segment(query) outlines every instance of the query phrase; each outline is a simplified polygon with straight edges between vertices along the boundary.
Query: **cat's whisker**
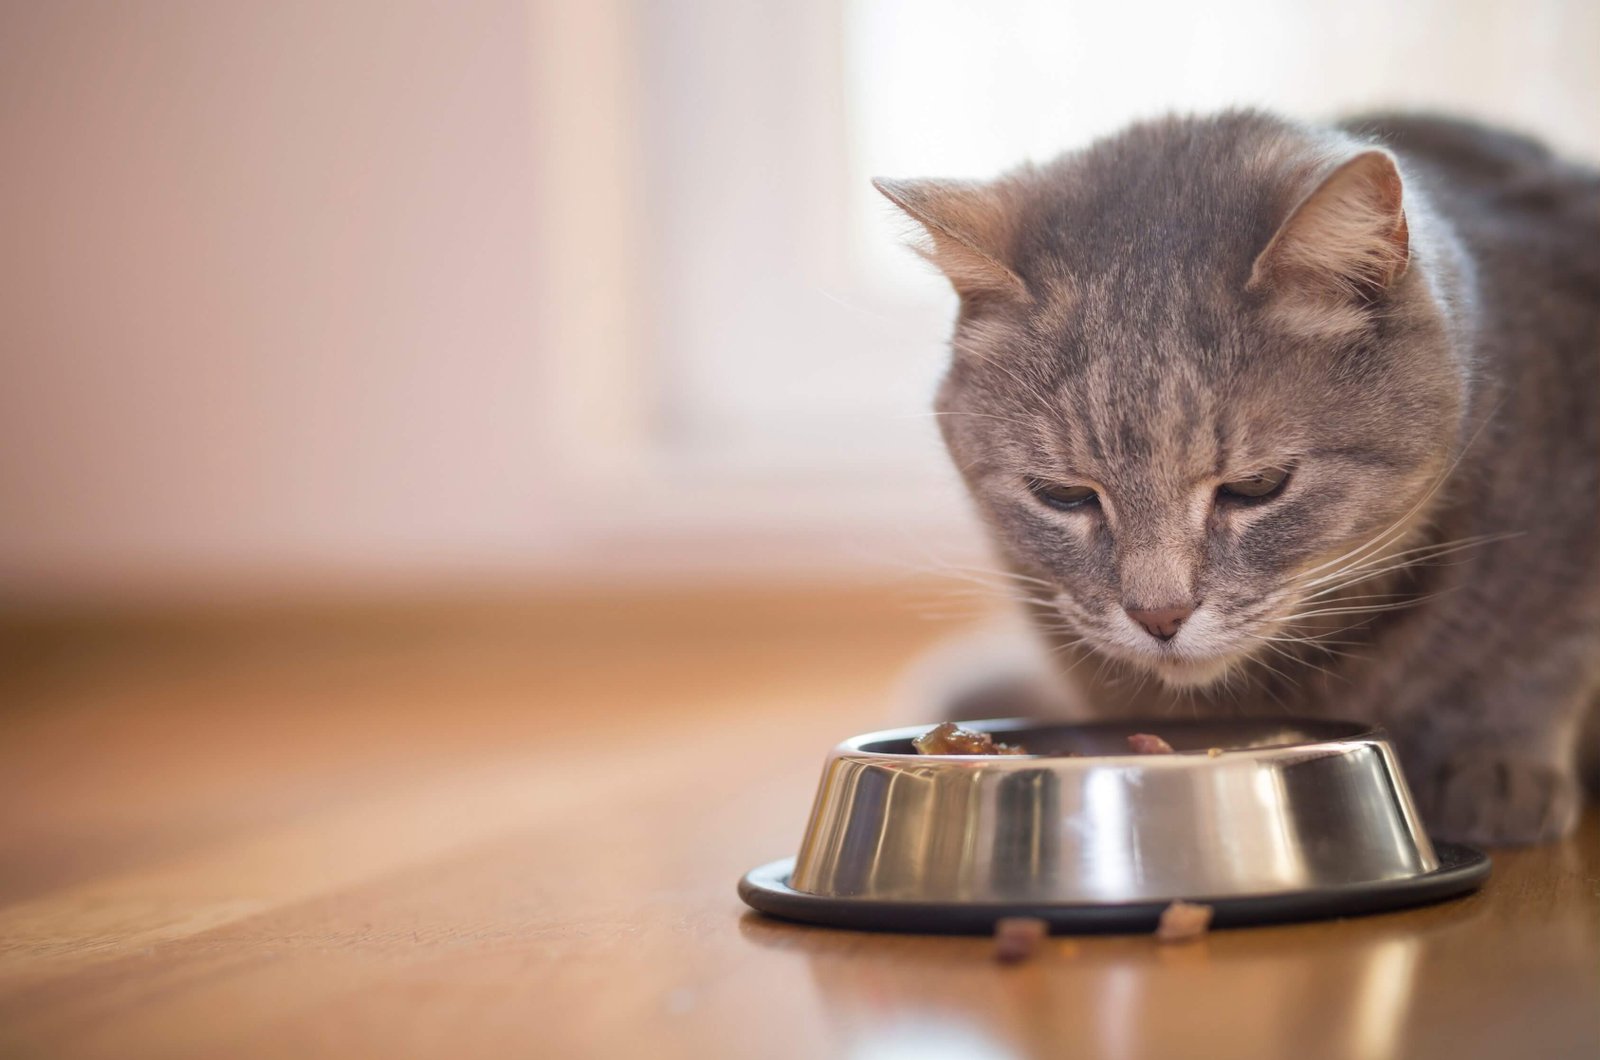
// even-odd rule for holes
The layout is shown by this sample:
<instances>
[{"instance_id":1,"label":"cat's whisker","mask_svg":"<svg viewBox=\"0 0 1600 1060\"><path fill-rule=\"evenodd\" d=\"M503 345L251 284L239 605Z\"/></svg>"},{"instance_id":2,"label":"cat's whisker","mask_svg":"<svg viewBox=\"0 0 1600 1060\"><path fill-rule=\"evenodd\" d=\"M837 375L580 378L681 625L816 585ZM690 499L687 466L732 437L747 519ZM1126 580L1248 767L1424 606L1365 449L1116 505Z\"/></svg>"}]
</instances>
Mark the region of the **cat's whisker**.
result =
<instances>
[{"instance_id":1,"label":"cat's whisker","mask_svg":"<svg viewBox=\"0 0 1600 1060\"><path fill-rule=\"evenodd\" d=\"M1342 651L1313 643L1306 645L1308 648L1319 651L1330 657L1349 660L1356 660L1362 658L1357 653Z\"/></svg>"},{"instance_id":2,"label":"cat's whisker","mask_svg":"<svg viewBox=\"0 0 1600 1060\"><path fill-rule=\"evenodd\" d=\"M1396 600L1408 598L1414 594L1400 592L1392 593L1383 593L1363 594L1348 596L1341 596L1331 591L1302 596L1298 603L1305 604L1321 600L1329 604L1338 603L1342 604L1363 601L1369 601Z\"/></svg>"},{"instance_id":3,"label":"cat's whisker","mask_svg":"<svg viewBox=\"0 0 1600 1060\"><path fill-rule=\"evenodd\" d=\"M1292 614L1284 617L1284 621L1292 623L1313 618L1355 614L1373 615L1406 609L1417 606L1417 601L1408 601L1403 603L1366 607L1328 608Z\"/></svg>"},{"instance_id":4,"label":"cat's whisker","mask_svg":"<svg viewBox=\"0 0 1600 1060\"><path fill-rule=\"evenodd\" d=\"M1328 631L1324 634L1306 634L1297 638L1307 642L1316 641L1339 644L1347 644L1357 647L1365 646L1368 642L1357 642L1335 641L1327 639L1352 631L1363 629L1367 624L1366 620L1361 620Z\"/></svg>"},{"instance_id":5,"label":"cat's whisker","mask_svg":"<svg viewBox=\"0 0 1600 1060\"><path fill-rule=\"evenodd\" d=\"M1294 664L1307 667L1320 673L1334 680L1347 680L1341 676L1334 673L1323 666L1313 661L1289 652L1281 648L1269 645L1269 648L1281 657Z\"/></svg>"},{"instance_id":6,"label":"cat's whisker","mask_svg":"<svg viewBox=\"0 0 1600 1060\"><path fill-rule=\"evenodd\" d=\"M1314 634L1300 635L1282 633L1266 634L1247 632L1243 635L1251 638L1279 642L1312 645L1322 645L1329 644L1341 646L1360 646L1364 642L1343 640L1336 640Z\"/></svg>"},{"instance_id":7,"label":"cat's whisker","mask_svg":"<svg viewBox=\"0 0 1600 1060\"><path fill-rule=\"evenodd\" d=\"M913 569L915 573L926 573L926 575L952 575L962 578L995 578L1008 581L1026 581L1053 589L1059 588L1054 583L1029 575L1023 575L996 567L965 567L959 564L927 564Z\"/></svg>"},{"instance_id":8,"label":"cat's whisker","mask_svg":"<svg viewBox=\"0 0 1600 1060\"><path fill-rule=\"evenodd\" d=\"M968 588L950 589L939 594L941 600L957 602L976 602L991 603L1002 600L1007 600L1022 604L1033 604L1048 608L1050 601L1044 598L1022 595L1007 587L1002 586L974 585Z\"/></svg>"},{"instance_id":9,"label":"cat's whisker","mask_svg":"<svg viewBox=\"0 0 1600 1060\"><path fill-rule=\"evenodd\" d=\"M1455 590L1447 589L1439 592L1392 604L1351 607L1327 608L1287 615L1281 620L1287 623L1304 620L1309 618L1348 614L1369 614L1374 615L1387 612L1409 609Z\"/></svg>"},{"instance_id":10,"label":"cat's whisker","mask_svg":"<svg viewBox=\"0 0 1600 1060\"><path fill-rule=\"evenodd\" d=\"M1018 581L1036 585L1054 592L1059 592L1059 586L1045 579L997 568L988 568L967 566L945 563L929 569L928 573L941 573L969 579L986 578L994 578L1010 581Z\"/></svg>"},{"instance_id":11,"label":"cat's whisker","mask_svg":"<svg viewBox=\"0 0 1600 1060\"><path fill-rule=\"evenodd\" d=\"M1267 637L1252 635L1253 639L1272 647L1288 644L1336 657L1353 659L1360 657L1350 652L1342 651L1330 644L1311 638L1299 638ZM1357 646L1354 642L1340 641L1333 644L1351 646Z\"/></svg>"},{"instance_id":12,"label":"cat's whisker","mask_svg":"<svg viewBox=\"0 0 1600 1060\"><path fill-rule=\"evenodd\" d=\"M1413 548L1372 558L1369 562L1354 564L1330 575L1300 584L1302 588L1315 588L1327 585L1312 596L1323 595L1388 572L1426 563L1464 550L1518 537L1522 532L1482 535ZM1401 563L1392 562L1408 555L1414 557ZM1342 580L1345 576L1364 571L1360 576Z\"/></svg>"},{"instance_id":13,"label":"cat's whisker","mask_svg":"<svg viewBox=\"0 0 1600 1060\"><path fill-rule=\"evenodd\" d=\"M1079 652L1077 656L1060 675L1063 679L1070 676L1086 660L1094 656L1092 651ZM1068 649L1079 646L1076 644L1072 644L1061 650L1060 654L1065 655Z\"/></svg>"},{"instance_id":14,"label":"cat's whisker","mask_svg":"<svg viewBox=\"0 0 1600 1060\"><path fill-rule=\"evenodd\" d=\"M940 596L970 596L985 592L991 593L1015 591L1017 587L1011 584L986 581L978 577L962 574L954 579L965 584L948 587L941 587L936 594Z\"/></svg>"},{"instance_id":15,"label":"cat's whisker","mask_svg":"<svg viewBox=\"0 0 1600 1060\"><path fill-rule=\"evenodd\" d=\"M1241 667L1239 673L1251 685L1260 689L1283 713L1290 713L1289 709L1278 695L1269 682L1255 674L1248 667ZM1277 673L1270 665L1257 658L1251 661L1255 664Z\"/></svg>"},{"instance_id":16,"label":"cat's whisker","mask_svg":"<svg viewBox=\"0 0 1600 1060\"><path fill-rule=\"evenodd\" d=\"M1252 633L1244 635L1263 644L1270 650L1293 660L1312 665L1304 656L1297 655L1281 645L1292 644L1310 650L1344 658L1359 658L1349 652L1341 652L1330 644L1354 645L1350 640L1335 640L1328 642L1310 637L1290 637L1264 636Z\"/></svg>"},{"instance_id":17,"label":"cat's whisker","mask_svg":"<svg viewBox=\"0 0 1600 1060\"><path fill-rule=\"evenodd\" d=\"M923 573L933 573L968 583L967 587L952 587L941 590L940 595L944 597L972 600L1008 600L1024 606L1052 607L1057 588L1041 579L1009 572L976 568L963 568L952 565L947 565L940 568L929 568ZM999 579L1015 579L1015 583Z\"/></svg>"},{"instance_id":18,"label":"cat's whisker","mask_svg":"<svg viewBox=\"0 0 1600 1060\"><path fill-rule=\"evenodd\" d=\"M1468 536L1463 538L1428 543L1392 553L1386 553L1380 557L1372 557L1345 565L1341 570L1355 570L1381 562L1385 562L1409 555L1437 550L1451 550L1499 541L1522 536L1523 531L1508 531ZM1301 585L1313 585L1336 578L1337 574L1324 576L1307 580L1303 578L1297 579Z\"/></svg>"},{"instance_id":19,"label":"cat's whisker","mask_svg":"<svg viewBox=\"0 0 1600 1060\"><path fill-rule=\"evenodd\" d=\"M1297 607L1336 605L1354 604L1360 600L1377 600L1381 599L1404 600L1429 599L1441 592L1448 592L1456 586L1450 588L1440 589L1436 592L1425 592L1420 596L1414 592L1375 592L1361 596L1340 596L1326 592L1315 592L1310 596L1302 597L1293 604ZM1364 581L1384 573L1398 572L1414 564L1399 564L1394 567L1357 578L1351 581Z\"/></svg>"},{"instance_id":20,"label":"cat's whisker","mask_svg":"<svg viewBox=\"0 0 1600 1060\"><path fill-rule=\"evenodd\" d=\"M1349 600L1371 599L1382 596L1397 598L1407 597L1415 594L1403 592L1388 594L1373 594L1362 596L1340 596L1342 592L1360 583L1389 574L1395 574L1417 567L1433 566L1431 560L1417 560L1382 568L1352 578L1348 581L1320 592L1307 595L1300 598L1299 603L1303 604L1321 601L1327 603L1340 603Z\"/></svg>"},{"instance_id":21,"label":"cat's whisker","mask_svg":"<svg viewBox=\"0 0 1600 1060\"><path fill-rule=\"evenodd\" d=\"M868 320L888 325L883 332L888 335L892 329L897 332L901 322L886 314L860 306L843 296L820 285L810 288L814 293L848 311Z\"/></svg>"},{"instance_id":22,"label":"cat's whisker","mask_svg":"<svg viewBox=\"0 0 1600 1060\"><path fill-rule=\"evenodd\" d=\"M1275 674L1282 679L1292 688L1296 687L1296 682L1282 671L1278 669L1263 659L1257 658L1255 664Z\"/></svg>"}]
</instances>

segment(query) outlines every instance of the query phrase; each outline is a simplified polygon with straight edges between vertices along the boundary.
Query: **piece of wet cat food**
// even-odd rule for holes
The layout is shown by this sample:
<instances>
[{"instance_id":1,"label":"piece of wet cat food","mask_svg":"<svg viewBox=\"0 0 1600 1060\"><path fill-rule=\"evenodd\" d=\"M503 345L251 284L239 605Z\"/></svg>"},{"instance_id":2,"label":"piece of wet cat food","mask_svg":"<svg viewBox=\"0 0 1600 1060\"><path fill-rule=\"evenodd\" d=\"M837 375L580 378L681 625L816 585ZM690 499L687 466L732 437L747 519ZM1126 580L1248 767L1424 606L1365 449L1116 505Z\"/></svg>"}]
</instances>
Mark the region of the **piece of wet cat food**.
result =
<instances>
[{"instance_id":1,"label":"piece of wet cat food","mask_svg":"<svg viewBox=\"0 0 1600 1060\"><path fill-rule=\"evenodd\" d=\"M1137 754L1171 754L1175 753L1171 745L1158 735L1143 733L1137 733L1127 737L1127 742L1130 749Z\"/></svg>"},{"instance_id":2,"label":"piece of wet cat food","mask_svg":"<svg viewBox=\"0 0 1600 1060\"><path fill-rule=\"evenodd\" d=\"M1191 941L1205 935L1209 931L1214 909L1209 905L1178 900L1169 904L1161 913L1155 936L1159 942L1168 943Z\"/></svg>"},{"instance_id":3,"label":"piece of wet cat food","mask_svg":"<svg viewBox=\"0 0 1600 1060\"><path fill-rule=\"evenodd\" d=\"M1029 917L1007 917L996 920L994 958L1003 963L1015 963L1029 960L1038 954L1049 934L1049 926L1045 920Z\"/></svg>"},{"instance_id":4,"label":"piece of wet cat food","mask_svg":"<svg viewBox=\"0 0 1600 1060\"><path fill-rule=\"evenodd\" d=\"M929 755L1023 755L1028 753L1023 747L999 743L989 734L962 729L953 722L945 722L911 741L918 754Z\"/></svg>"}]
</instances>

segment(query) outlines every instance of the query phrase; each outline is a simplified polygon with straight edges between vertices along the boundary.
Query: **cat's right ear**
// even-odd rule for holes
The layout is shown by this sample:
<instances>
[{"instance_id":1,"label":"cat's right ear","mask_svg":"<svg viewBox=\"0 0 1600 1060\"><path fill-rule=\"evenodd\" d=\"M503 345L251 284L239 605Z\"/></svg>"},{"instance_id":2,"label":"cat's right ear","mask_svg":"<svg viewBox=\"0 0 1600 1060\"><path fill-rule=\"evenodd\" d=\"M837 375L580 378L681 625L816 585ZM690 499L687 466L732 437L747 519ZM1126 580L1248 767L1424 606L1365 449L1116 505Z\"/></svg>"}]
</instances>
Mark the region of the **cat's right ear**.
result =
<instances>
[{"instance_id":1,"label":"cat's right ear","mask_svg":"<svg viewBox=\"0 0 1600 1060\"><path fill-rule=\"evenodd\" d=\"M1392 156L1381 150L1366 150L1332 169L1294 209L1256 259L1246 290L1270 294L1313 310L1328 320L1339 320L1342 311L1361 304L1394 287L1406 273L1410 255L1402 179Z\"/></svg>"},{"instance_id":2,"label":"cat's right ear","mask_svg":"<svg viewBox=\"0 0 1600 1060\"><path fill-rule=\"evenodd\" d=\"M1006 261L1015 235L1015 218L1002 190L994 184L947 180L893 180L878 178L872 181L874 187L921 226L927 238L913 243L913 248L942 271L963 300L998 299L1025 302L1031 299L1026 285Z\"/></svg>"}]
</instances>

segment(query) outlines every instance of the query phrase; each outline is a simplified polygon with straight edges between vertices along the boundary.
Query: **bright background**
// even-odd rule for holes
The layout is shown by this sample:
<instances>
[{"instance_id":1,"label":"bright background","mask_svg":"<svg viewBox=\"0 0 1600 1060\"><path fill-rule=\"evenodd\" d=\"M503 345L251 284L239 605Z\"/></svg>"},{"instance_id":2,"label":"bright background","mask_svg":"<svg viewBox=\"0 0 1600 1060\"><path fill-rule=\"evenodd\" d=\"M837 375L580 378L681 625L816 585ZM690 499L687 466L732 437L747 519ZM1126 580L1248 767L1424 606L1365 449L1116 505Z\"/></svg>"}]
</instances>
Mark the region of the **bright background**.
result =
<instances>
[{"instance_id":1,"label":"bright background","mask_svg":"<svg viewBox=\"0 0 1600 1060\"><path fill-rule=\"evenodd\" d=\"M903 230L866 184L870 174L984 176L1025 158L1046 158L1143 114L1258 102L1309 118L1382 103L1442 107L1512 122L1589 159L1600 155L1600 4L1555 1L1127 3L919 0L553 0L42 3L6 0L0 17L0 593L14 603L708 578L859 577L970 562L982 552L926 413L953 299L899 243Z\"/></svg>"}]
</instances>

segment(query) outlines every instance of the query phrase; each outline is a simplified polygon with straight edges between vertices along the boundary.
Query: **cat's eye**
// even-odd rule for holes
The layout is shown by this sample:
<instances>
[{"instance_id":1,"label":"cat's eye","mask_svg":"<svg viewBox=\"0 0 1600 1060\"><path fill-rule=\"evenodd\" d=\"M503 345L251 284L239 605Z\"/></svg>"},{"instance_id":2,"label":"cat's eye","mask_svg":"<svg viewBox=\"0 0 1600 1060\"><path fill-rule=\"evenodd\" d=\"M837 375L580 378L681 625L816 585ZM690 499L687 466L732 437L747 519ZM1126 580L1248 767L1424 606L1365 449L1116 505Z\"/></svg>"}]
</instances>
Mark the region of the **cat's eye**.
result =
<instances>
[{"instance_id":1,"label":"cat's eye","mask_svg":"<svg viewBox=\"0 0 1600 1060\"><path fill-rule=\"evenodd\" d=\"M1028 488L1033 495L1048 506L1060 510L1071 510L1092 506L1098 503L1098 495L1092 487L1057 484L1030 478L1028 482Z\"/></svg>"},{"instance_id":2,"label":"cat's eye","mask_svg":"<svg viewBox=\"0 0 1600 1060\"><path fill-rule=\"evenodd\" d=\"M1265 470L1243 478L1224 483L1218 490L1219 497L1249 502L1258 502L1270 499L1280 493L1289 480L1290 472L1288 468L1276 468Z\"/></svg>"}]
</instances>

